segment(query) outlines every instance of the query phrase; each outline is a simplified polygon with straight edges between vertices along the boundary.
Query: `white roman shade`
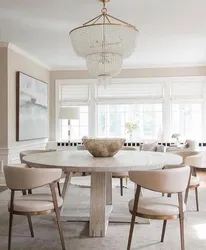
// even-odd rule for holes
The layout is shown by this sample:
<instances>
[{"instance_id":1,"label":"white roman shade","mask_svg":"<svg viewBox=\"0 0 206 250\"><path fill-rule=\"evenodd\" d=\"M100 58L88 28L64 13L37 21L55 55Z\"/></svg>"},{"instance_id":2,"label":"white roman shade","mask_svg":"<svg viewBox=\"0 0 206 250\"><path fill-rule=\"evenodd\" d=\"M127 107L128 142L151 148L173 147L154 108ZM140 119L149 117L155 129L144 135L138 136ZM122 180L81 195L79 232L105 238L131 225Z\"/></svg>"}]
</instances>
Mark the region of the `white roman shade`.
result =
<instances>
[{"instance_id":1,"label":"white roman shade","mask_svg":"<svg viewBox=\"0 0 206 250\"><path fill-rule=\"evenodd\" d=\"M62 106L66 106L73 103L81 104L85 104L89 102L89 85L87 84L60 84L59 99L60 103Z\"/></svg>"},{"instance_id":2,"label":"white roman shade","mask_svg":"<svg viewBox=\"0 0 206 250\"><path fill-rule=\"evenodd\" d=\"M189 81L187 82L175 82L171 83L171 96L173 100L178 99L178 100L183 99L183 100L188 99L195 99L199 100L203 98L203 82L199 81L195 82L194 81L190 82Z\"/></svg>"},{"instance_id":3,"label":"white roman shade","mask_svg":"<svg viewBox=\"0 0 206 250\"><path fill-rule=\"evenodd\" d=\"M145 99L162 99L163 97L163 87L162 83L129 83L129 85L126 81L125 83L117 84L113 84L109 86L103 87L105 86L98 86L97 95L98 102L99 101L103 100L120 99L135 99L133 100L140 99L138 100Z\"/></svg>"}]
</instances>

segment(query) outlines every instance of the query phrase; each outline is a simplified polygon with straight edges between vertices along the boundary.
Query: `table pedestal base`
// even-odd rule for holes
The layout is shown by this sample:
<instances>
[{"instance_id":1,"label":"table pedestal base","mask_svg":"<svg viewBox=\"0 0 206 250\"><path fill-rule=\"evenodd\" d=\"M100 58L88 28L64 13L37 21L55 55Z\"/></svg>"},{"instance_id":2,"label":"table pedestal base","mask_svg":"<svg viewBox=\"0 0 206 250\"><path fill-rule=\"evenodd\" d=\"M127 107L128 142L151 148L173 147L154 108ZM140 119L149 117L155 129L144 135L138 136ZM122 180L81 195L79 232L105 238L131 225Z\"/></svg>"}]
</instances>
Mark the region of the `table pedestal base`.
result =
<instances>
[{"instance_id":1,"label":"table pedestal base","mask_svg":"<svg viewBox=\"0 0 206 250\"><path fill-rule=\"evenodd\" d=\"M73 202L68 188L63 188L68 191L66 191L64 203L61 213L61 221L76 221L85 222L89 221L89 237L105 237L107 229L109 222L122 223L130 223L131 219L131 215L129 213L124 215L124 214L111 213L113 208L112 201L112 174L108 173L92 172L91 175L90 203L90 207L88 202L82 202L80 207L76 207L71 211L69 208L69 204ZM137 218L135 223L140 223L149 224L149 219ZM81 201L81 195L82 195L82 199L86 197L81 193L81 188L80 193L75 194Z\"/></svg>"}]
</instances>

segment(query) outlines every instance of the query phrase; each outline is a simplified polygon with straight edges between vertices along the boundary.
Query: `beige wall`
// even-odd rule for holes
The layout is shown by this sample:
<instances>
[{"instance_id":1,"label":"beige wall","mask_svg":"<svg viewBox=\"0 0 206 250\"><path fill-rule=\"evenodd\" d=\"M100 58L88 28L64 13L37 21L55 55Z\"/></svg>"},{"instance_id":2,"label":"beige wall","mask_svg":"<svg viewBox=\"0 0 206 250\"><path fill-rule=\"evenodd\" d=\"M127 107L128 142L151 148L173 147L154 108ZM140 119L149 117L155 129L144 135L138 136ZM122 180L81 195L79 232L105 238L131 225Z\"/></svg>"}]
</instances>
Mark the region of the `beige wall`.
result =
<instances>
[{"instance_id":1,"label":"beige wall","mask_svg":"<svg viewBox=\"0 0 206 250\"><path fill-rule=\"evenodd\" d=\"M206 67L201 66L203 67L189 67L167 68L151 68L129 69L125 69L116 77L121 78L143 78L166 77L170 77L193 76L202 76L206 75ZM50 102L50 140L55 142L56 138L56 123L55 118L56 116L55 111L56 113L55 106L55 82L56 80L65 79L88 79L92 78L89 75L87 70L61 70L57 71L51 71L50 74L50 93L49 97L51 101Z\"/></svg>"},{"instance_id":2,"label":"beige wall","mask_svg":"<svg viewBox=\"0 0 206 250\"><path fill-rule=\"evenodd\" d=\"M7 48L3 47L1 47L0 50L0 149L4 149L4 150L8 148L7 128L8 118L8 109L7 90L8 88L7 83Z\"/></svg>"},{"instance_id":3,"label":"beige wall","mask_svg":"<svg viewBox=\"0 0 206 250\"><path fill-rule=\"evenodd\" d=\"M46 143L46 139L17 142L16 139L16 71L22 71L22 72L32 76L45 82L49 83L49 70L43 67L17 52L12 49L8 48L7 69L8 67L8 79L7 83L8 93L4 96L8 104L8 121L7 132L8 138L7 142L9 150L8 155L9 153L9 162L13 162L18 161L19 152L28 149L37 148L41 148L45 147ZM7 114L7 109L6 112Z\"/></svg>"}]
</instances>

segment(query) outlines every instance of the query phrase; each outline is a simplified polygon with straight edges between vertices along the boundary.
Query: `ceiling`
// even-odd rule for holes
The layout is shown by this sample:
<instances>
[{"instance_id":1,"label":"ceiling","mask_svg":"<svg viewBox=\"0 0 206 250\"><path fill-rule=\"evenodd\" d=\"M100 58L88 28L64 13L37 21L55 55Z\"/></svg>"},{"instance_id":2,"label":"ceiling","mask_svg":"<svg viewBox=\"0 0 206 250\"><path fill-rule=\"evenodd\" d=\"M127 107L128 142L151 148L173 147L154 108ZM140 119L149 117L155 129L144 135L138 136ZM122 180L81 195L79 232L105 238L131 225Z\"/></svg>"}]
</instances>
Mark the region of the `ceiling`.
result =
<instances>
[{"instance_id":1,"label":"ceiling","mask_svg":"<svg viewBox=\"0 0 206 250\"><path fill-rule=\"evenodd\" d=\"M111 0L107 6L109 13L135 25L140 31L137 42L137 48L134 54L129 58L124 61L124 67L158 67L183 66L206 65L206 0L200 0ZM8 41L16 45L37 57L51 68L81 68L85 67L85 61L77 57L73 51L68 33L72 29L80 25L98 15L102 6L97 0L11 0L0 0L0 39L3 41Z\"/></svg>"}]
</instances>

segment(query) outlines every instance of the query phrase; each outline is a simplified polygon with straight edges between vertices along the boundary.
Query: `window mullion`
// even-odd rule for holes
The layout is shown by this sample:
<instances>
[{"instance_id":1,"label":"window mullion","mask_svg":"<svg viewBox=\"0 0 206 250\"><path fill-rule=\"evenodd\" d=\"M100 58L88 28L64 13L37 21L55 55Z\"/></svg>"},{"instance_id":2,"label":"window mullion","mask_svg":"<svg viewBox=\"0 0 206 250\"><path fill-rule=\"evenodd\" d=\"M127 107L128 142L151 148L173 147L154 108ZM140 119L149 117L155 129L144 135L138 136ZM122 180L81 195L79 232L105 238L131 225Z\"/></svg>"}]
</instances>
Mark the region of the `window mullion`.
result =
<instances>
[{"instance_id":1,"label":"window mullion","mask_svg":"<svg viewBox=\"0 0 206 250\"><path fill-rule=\"evenodd\" d=\"M162 137L162 141L164 141L165 142L170 140L171 136L171 83L169 82L165 82L164 87L164 91L163 108L163 119L162 130L163 132Z\"/></svg>"}]
</instances>

